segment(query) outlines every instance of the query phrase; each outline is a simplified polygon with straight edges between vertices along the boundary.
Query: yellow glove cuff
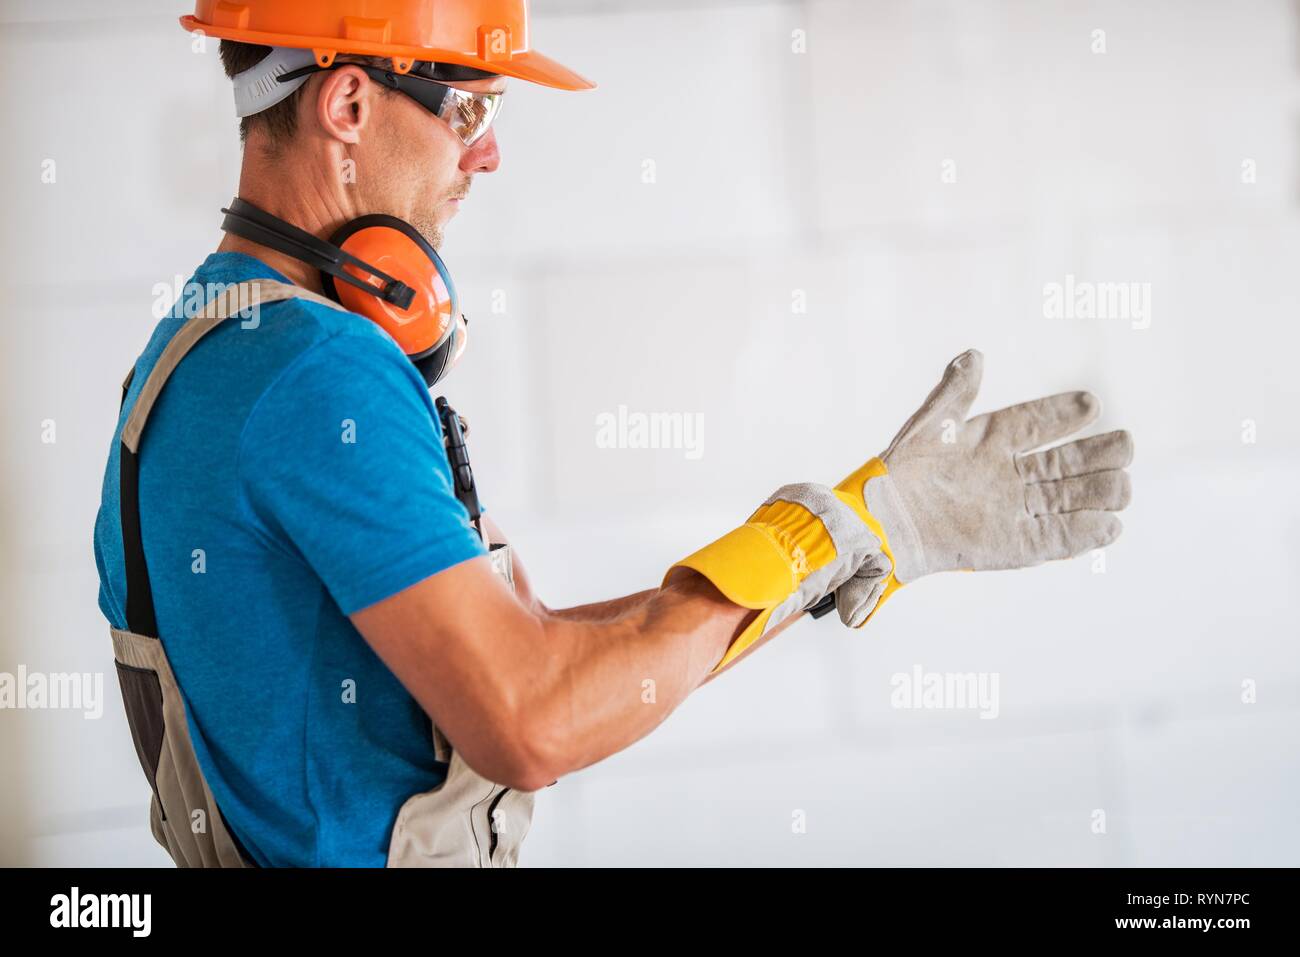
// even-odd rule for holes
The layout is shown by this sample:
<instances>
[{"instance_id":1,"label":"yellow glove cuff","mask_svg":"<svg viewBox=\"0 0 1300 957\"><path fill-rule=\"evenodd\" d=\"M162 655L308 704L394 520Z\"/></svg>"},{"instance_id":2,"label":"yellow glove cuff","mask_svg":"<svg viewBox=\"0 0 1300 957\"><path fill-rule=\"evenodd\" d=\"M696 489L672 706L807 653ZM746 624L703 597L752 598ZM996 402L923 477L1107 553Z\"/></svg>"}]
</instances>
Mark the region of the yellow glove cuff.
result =
<instances>
[{"instance_id":1,"label":"yellow glove cuff","mask_svg":"<svg viewBox=\"0 0 1300 957\"><path fill-rule=\"evenodd\" d=\"M714 671L731 662L762 635L773 611L796 591L809 574L834 560L837 554L834 544L821 520L802 505L777 500L756 510L743 525L673 565L668 573L678 568L690 568L707 578L729 601L742 607L761 611L732 644Z\"/></svg>"}]
</instances>

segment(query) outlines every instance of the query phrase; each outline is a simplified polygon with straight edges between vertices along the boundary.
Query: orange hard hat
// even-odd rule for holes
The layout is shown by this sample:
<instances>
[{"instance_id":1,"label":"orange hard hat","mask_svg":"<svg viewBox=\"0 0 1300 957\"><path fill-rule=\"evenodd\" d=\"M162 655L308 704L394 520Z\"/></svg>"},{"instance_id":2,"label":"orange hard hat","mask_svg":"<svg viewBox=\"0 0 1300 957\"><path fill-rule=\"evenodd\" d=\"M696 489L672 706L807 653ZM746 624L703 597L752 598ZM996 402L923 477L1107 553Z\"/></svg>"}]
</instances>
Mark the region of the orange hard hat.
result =
<instances>
[{"instance_id":1,"label":"orange hard hat","mask_svg":"<svg viewBox=\"0 0 1300 957\"><path fill-rule=\"evenodd\" d=\"M179 18L186 30L233 41L275 47L311 49L319 66L330 66L339 53L391 58L395 73L405 74L419 61L456 64L565 90L591 89L595 84L531 48L527 0L197 0L194 15Z\"/></svg>"}]
</instances>

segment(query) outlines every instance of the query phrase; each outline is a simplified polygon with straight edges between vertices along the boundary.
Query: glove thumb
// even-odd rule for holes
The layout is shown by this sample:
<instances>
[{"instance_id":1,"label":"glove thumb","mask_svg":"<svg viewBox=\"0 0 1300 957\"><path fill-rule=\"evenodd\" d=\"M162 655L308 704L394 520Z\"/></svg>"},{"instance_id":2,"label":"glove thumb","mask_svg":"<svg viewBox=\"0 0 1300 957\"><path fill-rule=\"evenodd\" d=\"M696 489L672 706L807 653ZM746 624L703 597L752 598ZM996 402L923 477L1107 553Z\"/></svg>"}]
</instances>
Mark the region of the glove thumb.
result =
<instances>
[{"instance_id":1,"label":"glove thumb","mask_svg":"<svg viewBox=\"0 0 1300 957\"><path fill-rule=\"evenodd\" d=\"M899 432L882 458L888 465L889 457L902 440L921 431L937 428L949 418L959 425L965 422L981 385L983 368L983 356L978 350L970 349L955 358L948 364L940 381L917 411Z\"/></svg>"},{"instance_id":2,"label":"glove thumb","mask_svg":"<svg viewBox=\"0 0 1300 957\"><path fill-rule=\"evenodd\" d=\"M887 579L892 569L890 561L883 553L875 553L852 576L836 590L836 608L842 622L850 628L859 628L864 624L883 596Z\"/></svg>"}]
</instances>

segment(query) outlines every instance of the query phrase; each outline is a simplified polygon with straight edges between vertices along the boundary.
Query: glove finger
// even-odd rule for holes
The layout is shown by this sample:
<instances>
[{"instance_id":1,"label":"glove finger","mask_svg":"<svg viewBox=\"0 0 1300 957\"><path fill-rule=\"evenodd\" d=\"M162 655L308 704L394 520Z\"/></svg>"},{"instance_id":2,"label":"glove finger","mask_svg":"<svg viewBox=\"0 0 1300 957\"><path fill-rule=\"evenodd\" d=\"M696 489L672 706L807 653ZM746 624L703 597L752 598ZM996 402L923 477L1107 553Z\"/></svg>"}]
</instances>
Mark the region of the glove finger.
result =
<instances>
[{"instance_id":1,"label":"glove finger","mask_svg":"<svg viewBox=\"0 0 1300 957\"><path fill-rule=\"evenodd\" d=\"M1027 485L1025 489L1026 506L1031 514L1037 516L1053 513L1068 513L1086 510L1118 511L1127 507L1131 499L1131 482L1128 473L1117 469Z\"/></svg>"},{"instance_id":2,"label":"glove finger","mask_svg":"<svg viewBox=\"0 0 1300 957\"><path fill-rule=\"evenodd\" d=\"M959 425L964 422L981 385L983 366L983 356L978 350L970 349L955 358L948 364L940 381L917 411L901 429L882 457L888 462L891 454L902 440L927 429L934 429L936 438L944 420L951 419Z\"/></svg>"},{"instance_id":3,"label":"glove finger","mask_svg":"<svg viewBox=\"0 0 1300 957\"><path fill-rule=\"evenodd\" d=\"M1110 545L1117 539L1122 531L1122 524L1117 516L1107 511L1078 511L1061 514L1047 514L1034 519L1028 532L1029 564L1074 557L1088 551Z\"/></svg>"},{"instance_id":4,"label":"glove finger","mask_svg":"<svg viewBox=\"0 0 1300 957\"><path fill-rule=\"evenodd\" d=\"M1076 391L1042 398L976 417L968 423L968 428L975 437L986 436L1007 442L1015 451L1028 451L1063 439L1085 427L1097 418L1101 410L1100 400L1090 392Z\"/></svg>"},{"instance_id":5,"label":"glove finger","mask_svg":"<svg viewBox=\"0 0 1300 957\"><path fill-rule=\"evenodd\" d=\"M1133 460L1133 442L1129 432L1121 430L1085 438L1036 453L1017 457L1016 462L1021 475L1027 483L1049 481L1106 470L1126 468Z\"/></svg>"}]
</instances>

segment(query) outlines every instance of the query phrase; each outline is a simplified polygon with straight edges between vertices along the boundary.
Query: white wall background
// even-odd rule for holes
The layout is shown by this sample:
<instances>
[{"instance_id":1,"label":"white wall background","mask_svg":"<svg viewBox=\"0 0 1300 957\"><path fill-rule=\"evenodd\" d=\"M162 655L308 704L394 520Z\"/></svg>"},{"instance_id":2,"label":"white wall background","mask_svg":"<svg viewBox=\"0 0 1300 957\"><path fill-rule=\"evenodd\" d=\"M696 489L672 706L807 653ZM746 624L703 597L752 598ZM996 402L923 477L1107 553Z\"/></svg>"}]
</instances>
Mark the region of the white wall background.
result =
<instances>
[{"instance_id":1,"label":"white wall background","mask_svg":"<svg viewBox=\"0 0 1300 957\"><path fill-rule=\"evenodd\" d=\"M901 593L864 633L809 621L691 700L646 742L543 793L524 864L1300 864L1300 655L1297 651L1300 425L1296 415L1300 163L1300 5L1282 0L719 2L537 0L536 44L602 83L588 95L513 87L499 129L505 165L478 182L444 249L473 321L473 348L447 392L473 422L472 446L485 498L520 550L546 601L560 607L651 587L667 564L726 529L783 481L833 481L884 446L954 354L973 344L986 352L986 385L976 412L1064 388L1091 387L1107 402L1099 429L1126 426L1136 434L1135 501L1101 575L1087 559L1026 572L928 579ZM174 22L184 4L165 0L0 1L5 146L0 151L1 474L0 671L103 671L110 700L100 722L65 712L0 711L0 864L165 864L146 830L146 795L118 700L89 541L120 380L152 328L153 284L188 274L219 240L217 209L234 193L240 152L214 44L198 55ZM890 708L891 674L924 669L1000 674L1000 717ZM1043 285L1065 278L1152 284L1152 324L1043 318ZM704 413L704 452L597 449L595 416L617 408ZM41 442L43 420L57 422L57 443ZM56 160L57 183L41 182L44 160ZM791 312L793 290L806 292L807 313ZM1093 810L1106 811L1106 834L1092 833ZM1244 680L1258 686L1257 703L1242 703Z\"/></svg>"}]
</instances>

